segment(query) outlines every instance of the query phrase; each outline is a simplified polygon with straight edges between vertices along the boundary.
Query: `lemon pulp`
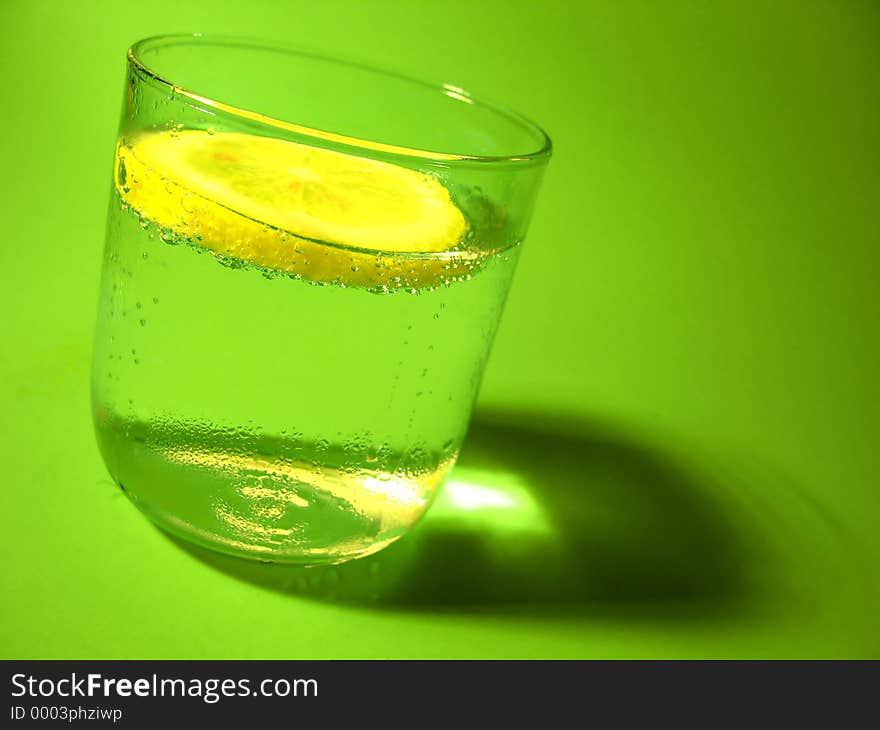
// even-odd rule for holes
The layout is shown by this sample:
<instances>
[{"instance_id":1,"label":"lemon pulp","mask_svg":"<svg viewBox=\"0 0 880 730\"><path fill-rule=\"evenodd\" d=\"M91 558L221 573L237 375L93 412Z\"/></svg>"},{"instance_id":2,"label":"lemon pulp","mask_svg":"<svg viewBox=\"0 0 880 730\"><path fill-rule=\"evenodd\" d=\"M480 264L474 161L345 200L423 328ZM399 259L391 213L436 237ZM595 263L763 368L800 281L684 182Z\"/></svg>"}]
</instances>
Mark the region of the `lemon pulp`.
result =
<instances>
[{"instance_id":1,"label":"lemon pulp","mask_svg":"<svg viewBox=\"0 0 880 730\"><path fill-rule=\"evenodd\" d=\"M120 197L141 216L166 230L230 258L314 281L387 288L432 286L468 274L483 256L462 246L469 228L463 214L450 197L449 191L432 176L393 164L289 141L240 133L197 130L145 132L118 142L114 177Z\"/></svg>"}]
</instances>

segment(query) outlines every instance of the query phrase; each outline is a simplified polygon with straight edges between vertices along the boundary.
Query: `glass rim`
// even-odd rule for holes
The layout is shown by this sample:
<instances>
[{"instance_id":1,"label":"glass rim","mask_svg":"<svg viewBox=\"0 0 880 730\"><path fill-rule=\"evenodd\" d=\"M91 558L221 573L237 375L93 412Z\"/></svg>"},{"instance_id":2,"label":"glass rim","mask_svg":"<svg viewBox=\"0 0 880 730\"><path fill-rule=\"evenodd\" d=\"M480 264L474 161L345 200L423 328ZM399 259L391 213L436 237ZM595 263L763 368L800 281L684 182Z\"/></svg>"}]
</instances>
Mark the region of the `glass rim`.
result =
<instances>
[{"instance_id":1,"label":"glass rim","mask_svg":"<svg viewBox=\"0 0 880 730\"><path fill-rule=\"evenodd\" d=\"M132 44L127 53L129 64L136 70L154 82L166 88L175 96L180 96L200 105L207 105L214 111L268 128L293 133L300 137L327 142L365 152L377 152L435 163L476 163L482 165L517 165L544 162L552 155L552 141L544 129L523 115L505 106L472 94L461 87L447 83L426 81L387 69L341 57L326 55L283 43L233 35L192 33L188 34L164 34L147 37ZM143 52L154 48L175 45L197 46L202 45L226 45L272 51L352 68L409 83L447 96L457 101L478 106L518 125L538 141L537 148L531 152L507 155L473 155L423 149L380 142L360 137L320 129L273 117L200 94L195 90L183 88L167 77L154 70L141 56Z\"/></svg>"}]
</instances>

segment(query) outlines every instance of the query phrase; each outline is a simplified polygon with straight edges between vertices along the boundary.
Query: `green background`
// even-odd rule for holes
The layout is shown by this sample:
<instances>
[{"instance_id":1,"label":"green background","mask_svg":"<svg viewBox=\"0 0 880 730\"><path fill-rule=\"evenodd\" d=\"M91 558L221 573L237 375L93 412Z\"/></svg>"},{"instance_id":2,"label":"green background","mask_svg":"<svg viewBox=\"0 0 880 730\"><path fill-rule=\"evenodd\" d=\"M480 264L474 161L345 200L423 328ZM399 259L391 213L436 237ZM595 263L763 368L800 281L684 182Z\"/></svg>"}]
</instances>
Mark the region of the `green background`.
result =
<instances>
[{"instance_id":1,"label":"green background","mask_svg":"<svg viewBox=\"0 0 880 730\"><path fill-rule=\"evenodd\" d=\"M880 545L878 335L880 252L880 5L867 2L317 2L4 2L0 3L2 118L2 413L0 517L3 560L0 648L3 657L880 657ZM556 146L482 391L478 417L454 479L507 495L505 506L441 501L416 533L381 555L334 570L281 569L218 559L177 545L150 526L112 485L97 454L88 411L89 359L110 174L127 45L142 36L195 30L263 36L451 82L505 102L542 123Z\"/></svg>"}]
</instances>

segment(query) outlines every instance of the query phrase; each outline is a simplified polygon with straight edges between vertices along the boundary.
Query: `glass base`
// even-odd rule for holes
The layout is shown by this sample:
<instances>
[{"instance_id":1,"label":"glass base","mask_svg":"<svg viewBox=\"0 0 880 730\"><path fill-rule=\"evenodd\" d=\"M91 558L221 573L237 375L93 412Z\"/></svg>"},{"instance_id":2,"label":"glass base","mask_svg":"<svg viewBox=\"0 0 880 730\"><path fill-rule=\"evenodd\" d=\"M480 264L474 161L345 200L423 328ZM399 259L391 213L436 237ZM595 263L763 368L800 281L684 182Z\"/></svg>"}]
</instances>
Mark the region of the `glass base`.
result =
<instances>
[{"instance_id":1,"label":"glass base","mask_svg":"<svg viewBox=\"0 0 880 730\"><path fill-rule=\"evenodd\" d=\"M256 436L251 440L236 438L234 443L218 438L216 433L196 432L191 429L158 429L142 423L99 419L96 426L99 444L109 472L133 503L162 529L178 537L216 551L261 561L306 564L336 563L372 554L400 538L421 519L454 460L448 459L433 468L419 471L381 470L379 464L337 464L305 459L309 450L304 444Z\"/></svg>"}]
</instances>

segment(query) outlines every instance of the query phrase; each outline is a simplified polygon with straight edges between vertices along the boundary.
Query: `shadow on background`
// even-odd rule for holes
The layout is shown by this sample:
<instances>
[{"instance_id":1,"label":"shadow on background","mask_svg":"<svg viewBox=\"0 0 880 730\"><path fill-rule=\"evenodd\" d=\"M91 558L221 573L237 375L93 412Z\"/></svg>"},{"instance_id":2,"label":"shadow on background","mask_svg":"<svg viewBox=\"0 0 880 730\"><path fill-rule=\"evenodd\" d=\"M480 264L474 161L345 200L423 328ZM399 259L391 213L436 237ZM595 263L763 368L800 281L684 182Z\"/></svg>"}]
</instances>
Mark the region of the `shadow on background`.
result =
<instances>
[{"instance_id":1,"label":"shadow on background","mask_svg":"<svg viewBox=\"0 0 880 730\"><path fill-rule=\"evenodd\" d=\"M593 614L598 613L693 616L738 613L749 606L748 574L756 538L713 496L711 488L668 457L610 431L582 422L553 420L523 413L483 413L474 420L458 463L434 506L410 535L375 555L338 566L301 567L251 562L222 555L170 538L198 559L237 578L299 596L390 609L407 610Z\"/></svg>"}]
</instances>

